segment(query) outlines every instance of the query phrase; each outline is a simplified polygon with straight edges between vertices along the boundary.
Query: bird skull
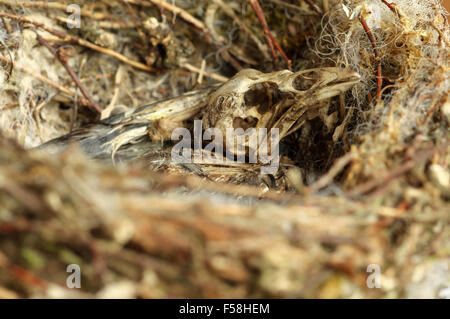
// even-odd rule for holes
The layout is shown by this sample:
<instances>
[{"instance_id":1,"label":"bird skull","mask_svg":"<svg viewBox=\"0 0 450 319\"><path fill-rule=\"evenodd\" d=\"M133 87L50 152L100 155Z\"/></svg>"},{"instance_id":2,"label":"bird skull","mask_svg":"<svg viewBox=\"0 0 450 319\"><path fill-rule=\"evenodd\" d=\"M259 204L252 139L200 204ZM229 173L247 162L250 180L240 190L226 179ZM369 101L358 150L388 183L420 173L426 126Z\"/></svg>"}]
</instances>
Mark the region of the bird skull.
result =
<instances>
[{"instance_id":1,"label":"bird skull","mask_svg":"<svg viewBox=\"0 0 450 319\"><path fill-rule=\"evenodd\" d=\"M239 72L232 78L226 82L213 93L203 114L203 124L205 129L214 128L219 130L224 138L225 146L235 155L244 155L249 153L249 141L260 141L261 128L266 128L268 134L273 127L280 128L280 138L284 137L288 130L302 114L307 111L309 105L313 105L320 101L337 95L349 89L359 80L359 76L354 71L347 69L330 67L300 71L294 73L288 70L269 73L265 73L252 69L246 69ZM240 133L230 134L231 130L242 129ZM240 136L245 130L244 145Z\"/></svg>"}]
</instances>

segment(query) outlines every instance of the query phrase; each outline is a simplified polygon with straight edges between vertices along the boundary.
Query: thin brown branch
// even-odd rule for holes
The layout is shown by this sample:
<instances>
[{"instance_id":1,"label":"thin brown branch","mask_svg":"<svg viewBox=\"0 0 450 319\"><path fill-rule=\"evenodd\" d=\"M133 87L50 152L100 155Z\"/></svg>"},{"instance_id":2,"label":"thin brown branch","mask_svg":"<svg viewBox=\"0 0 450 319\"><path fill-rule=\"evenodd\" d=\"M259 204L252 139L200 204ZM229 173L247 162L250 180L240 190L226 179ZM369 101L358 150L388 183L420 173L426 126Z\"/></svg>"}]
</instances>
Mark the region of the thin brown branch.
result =
<instances>
[{"instance_id":1,"label":"thin brown branch","mask_svg":"<svg viewBox=\"0 0 450 319\"><path fill-rule=\"evenodd\" d=\"M376 42L375 38L363 16L360 13L359 18L361 23L370 41L373 48L374 53L377 64L377 76L376 74L377 82L377 102L381 102L381 93L383 81L382 71L381 64L381 58Z\"/></svg>"},{"instance_id":2,"label":"thin brown branch","mask_svg":"<svg viewBox=\"0 0 450 319\"><path fill-rule=\"evenodd\" d=\"M190 23L202 31L207 32L207 29L203 23L199 20L194 17L186 11L180 8L166 2L167 1L159 0L148 0L153 4L165 9L171 11L173 14L178 15L183 19L189 23Z\"/></svg>"},{"instance_id":3,"label":"thin brown branch","mask_svg":"<svg viewBox=\"0 0 450 319\"><path fill-rule=\"evenodd\" d=\"M397 17L400 17L400 13L399 12L395 6L395 4L394 3L390 3L385 0L381 0Z\"/></svg>"},{"instance_id":4,"label":"thin brown branch","mask_svg":"<svg viewBox=\"0 0 450 319\"><path fill-rule=\"evenodd\" d=\"M269 28L262 9L260 5L258 0L248 0L259 20L262 26L266 39L267 42L270 48L272 55L275 61L277 58L276 53L274 47L275 46L282 56L286 62L289 70L291 67L292 62L291 61L286 55L276 40L273 36Z\"/></svg>"},{"instance_id":5,"label":"thin brown branch","mask_svg":"<svg viewBox=\"0 0 450 319\"><path fill-rule=\"evenodd\" d=\"M322 12L311 0L304 0L312 10L318 14L320 16L322 16L323 13Z\"/></svg>"},{"instance_id":6,"label":"thin brown branch","mask_svg":"<svg viewBox=\"0 0 450 319\"><path fill-rule=\"evenodd\" d=\"M100 114L101 114L102 110L100 106L96 103L87 91L80 81L78 77L73 70L68 64L66 58L64 57L44 39L36 32L35 33L38 40L58 59L69 74L73 80L79 88L83 95L89 102L89 107L93 110Z\"/></svg>"}]
</instances>

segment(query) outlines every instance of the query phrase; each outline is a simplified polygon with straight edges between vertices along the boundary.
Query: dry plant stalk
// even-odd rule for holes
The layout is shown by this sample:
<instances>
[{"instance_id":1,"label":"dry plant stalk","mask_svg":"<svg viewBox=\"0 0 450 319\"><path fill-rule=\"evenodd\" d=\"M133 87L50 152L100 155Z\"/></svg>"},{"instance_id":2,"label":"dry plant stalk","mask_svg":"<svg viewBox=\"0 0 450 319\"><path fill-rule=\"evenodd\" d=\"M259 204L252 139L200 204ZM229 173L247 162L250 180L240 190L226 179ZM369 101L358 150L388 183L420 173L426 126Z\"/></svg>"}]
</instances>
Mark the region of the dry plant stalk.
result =
<instances>
[{"instance_id":1,"label":"dry plant stalk","mask_svg":"<svg viewBox=\"0 0 450 319\"><path fill-rule=\"evenodd\" d=\"M101 114L102 110L100 107L92 98L81 83L78 77L73 70L67 63L67 59L62 56L61 52L59 52L54 48L44 39L36 32L37 39L45 46L49 49L49 50L62 64L76 84L89 103L89 107L98 113Z\"/></svg>"}]
</instances>

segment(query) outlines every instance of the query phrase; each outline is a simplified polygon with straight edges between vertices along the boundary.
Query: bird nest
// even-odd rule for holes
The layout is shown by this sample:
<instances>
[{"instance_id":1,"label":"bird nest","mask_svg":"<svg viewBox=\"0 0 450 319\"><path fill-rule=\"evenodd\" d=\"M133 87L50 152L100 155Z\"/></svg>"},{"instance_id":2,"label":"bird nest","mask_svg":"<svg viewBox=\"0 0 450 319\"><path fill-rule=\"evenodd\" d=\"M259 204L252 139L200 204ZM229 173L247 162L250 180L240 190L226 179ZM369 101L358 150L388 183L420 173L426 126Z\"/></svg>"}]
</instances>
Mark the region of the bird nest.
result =
<instances>
[{"instance_id":1,"label":"bird nest","mask_svg":"<svg viewBox=\"0 0 450 319\"><path fill-rule=\"evenodd\" d=\"M438 1L330 0L167 1L145 0L31 2L0 0L1 85L0 96L0 297L141 297L145 298L200 297L238 298L279 297L286 298L449 297L450 138L449 62L449 30L447 14ZM175 105L181 96L200 107L176 123L192 130L194 120L210 115L209 94L239 88L252 78L245 90L261 85L258 78L270 79L269 90L283 88L283 76L291 77L308 70L350 70L359 74L360 81L322 100L300 99L303 112L287 129L280 144L281 164L276 175L259 175L256 165L171 165L167 159L167 134L175 128L172 122L162 119L151 123L137 139L123 135L107 148L95 143L96 159L90 158L82 146L65 142L86 136L133 114L139 116L142 104ZM33 148L68 133L56 155ZM81 272L81 289L70 289L73 268L75 264ZM208 125L226 128L226 117L209 116ZM272 122L280 124L289 110L286 105ZM259 123L270 123L262 113L251 113ZM290 84L288 91L295 94L305 85ZM275 97L273 90L268 94L262 103ZM104 149L119 157L103 156ZM239 71L236 85L229 81Z\"/></svg>"}]
</instances>

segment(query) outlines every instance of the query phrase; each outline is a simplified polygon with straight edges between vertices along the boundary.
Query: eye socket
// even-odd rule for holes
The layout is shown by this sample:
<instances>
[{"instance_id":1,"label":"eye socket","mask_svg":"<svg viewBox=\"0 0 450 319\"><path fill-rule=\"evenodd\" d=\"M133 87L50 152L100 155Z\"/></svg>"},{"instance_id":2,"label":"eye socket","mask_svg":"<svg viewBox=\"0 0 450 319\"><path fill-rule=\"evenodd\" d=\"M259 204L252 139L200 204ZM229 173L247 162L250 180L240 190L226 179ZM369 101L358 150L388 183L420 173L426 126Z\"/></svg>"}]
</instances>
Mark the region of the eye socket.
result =
<instances>
[{"instance_id":1,"label":"eye socket","mask_svg":"<svg viewBox=\"0 0 450 319\"><path fill-rule=\"evenodd\" d=\"M305 91L310 89L317 81L317 76L316 72L312 71L311 71L299 75L295 78L292 84L295 89L301 91Z\"/></svg>"},{"instance_id":2,"label":"eye socket","mask_svg":"<svg viewBox=\"0 0 450 319\"><path fill-rule=\"evenodd\" d=\"M265 82L263 83L259 83L252 86L250 88L244 95L244 101L246 106L251 108L256 106L258 109L258 113L262 114L268 111L270 107L277 103L281 100L281 92L276 84L271 82Z\"/></svg>"},{"instance_id":3,"label":"eye socket","mask_svg":"<svg viewBox=\"0 0 450 319\"><path fill-rule=\"evenodd\" d=\"M244 97L245 105L250 106L248 107L259 105L263 103L265 99L261 93L261 91L264 91L264 87L260 84L257 84L253 86L245 93Z\"/></svg>"}]
</instances>

